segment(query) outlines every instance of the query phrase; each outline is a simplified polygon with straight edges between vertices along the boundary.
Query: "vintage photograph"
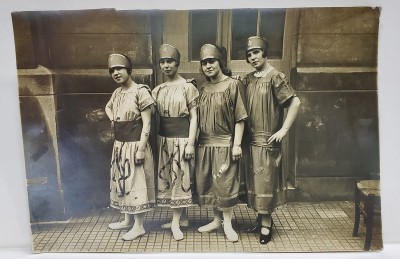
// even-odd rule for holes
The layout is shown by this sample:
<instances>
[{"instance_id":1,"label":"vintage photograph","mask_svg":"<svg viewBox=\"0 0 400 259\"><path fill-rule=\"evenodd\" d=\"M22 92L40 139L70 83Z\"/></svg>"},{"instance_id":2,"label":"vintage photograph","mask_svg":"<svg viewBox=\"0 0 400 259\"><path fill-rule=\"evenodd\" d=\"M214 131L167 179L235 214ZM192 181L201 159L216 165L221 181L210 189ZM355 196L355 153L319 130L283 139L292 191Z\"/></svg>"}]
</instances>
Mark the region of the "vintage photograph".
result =
<instances>
[{"instance_id":1,"label":"vintage photograph","mask_svg":"<svg viewBox=\"0 0 400 259\"><path fill-rule=\"evenodd\" d=\"M12 13L19 89L19 98L31 228L33 253L81 252L134 253L221 253L378 251L383 249L381 213L377 68L380 7L314 7L307 8L211 9L174 10L131 10L95 9L44 11L21 11Z\"/></svg>"}]
</instances>

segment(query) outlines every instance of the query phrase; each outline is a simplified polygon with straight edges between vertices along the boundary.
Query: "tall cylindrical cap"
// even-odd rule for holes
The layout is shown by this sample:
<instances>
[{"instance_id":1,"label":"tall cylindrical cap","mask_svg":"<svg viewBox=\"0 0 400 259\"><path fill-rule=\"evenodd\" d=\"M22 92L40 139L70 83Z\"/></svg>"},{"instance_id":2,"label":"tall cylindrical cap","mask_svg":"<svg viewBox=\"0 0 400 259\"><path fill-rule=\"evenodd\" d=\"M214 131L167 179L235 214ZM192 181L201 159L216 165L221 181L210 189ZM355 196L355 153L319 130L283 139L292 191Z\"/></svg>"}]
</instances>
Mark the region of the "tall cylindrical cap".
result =
<instances>
[{"instance_id":1,"label":"tall cylindrical cap","mask_svg":"<svg viewBox=\"0 0 400 259\"><path fill-rule=\"evenodd\" d=\"M263 51L267 51L267 44L266 40L258 36L251 36L253 37L249 37L247 41L247 47L246 52L253 49L262 49Z\"/></svg>"},{"instance_id":2,"label":"tall cylindrical cap","mask_svg":"<svg viewBox=\"0 0 400 259\"><path fill-rule=\"evenodd\" d=\"M159 49L159 54L160 60L162 59L169 58L173 59L178 62L180 62L180 52L173 46L169 44L162 44Z\"/></svg>"},{"instance_id":3,"label":"tall cylindrical cap","mask_svg":"<svg viewBox=\"0 0 400 259\"><path fill-rule=\"evenodd\" d=\"M215 46L211 44L206 44L202 46L200 50L200 59L201 61L207 59L213 58L214 59L222 60L222 54L220 50Z\"/></svg>"},{"instance_id":4,"label":"tall cylindrical cap","mask_svg":"<svg viewBox=\"0 0 400 259\"><path fill-rule=\"evenodd\" d=\"M108 58L108 69L110 69L116 67L124 67L131 71L132 67L130 60L125 56L121 54L113 53L114 54L110 54Z\"/></svg>"}]
</instances>

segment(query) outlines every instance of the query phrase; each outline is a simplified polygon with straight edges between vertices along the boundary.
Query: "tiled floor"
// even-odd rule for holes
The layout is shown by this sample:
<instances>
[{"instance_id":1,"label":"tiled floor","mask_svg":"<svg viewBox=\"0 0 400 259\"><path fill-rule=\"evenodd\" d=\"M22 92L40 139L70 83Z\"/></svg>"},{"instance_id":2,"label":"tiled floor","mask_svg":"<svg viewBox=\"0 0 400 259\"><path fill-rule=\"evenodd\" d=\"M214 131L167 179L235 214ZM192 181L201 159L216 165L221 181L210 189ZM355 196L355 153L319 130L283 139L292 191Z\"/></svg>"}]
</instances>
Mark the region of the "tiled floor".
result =
<instances>
[{"instance_id":1,"label":"tiled floor","mask_svg":"<svg viewBox=\"0 0 400 259\"><path fill-rule=\"evenodd\" d=\"M317 252L340 251L363 251L365 229L361 223L358 237L352 237L352 233L354 218L354 202L339 201L341 202L303 203L290 203L275 212L273 216L275 225L273 240L267 245L260 245L258 241L258 234L253 233L249 234L243 231L255 220L256 214L243 205L239 205L234 211L235 215L233 223L234 227L239 233L239 242L233 243L227 242L222 229L212 233L202 234L196 231L198 227L207 223L212 219L212 210L202 209L196 206L189 208L190 227L183 229L185 240L175 241L170 231L161 229L160 225L173 217L170 209L158 209L147 214L145 226L148 233L136 240L123 242L120 238L127 230L113 231L107 228L108 223L122 220L123 216L116 209L106 209L89 216L72 218L66 223L37 224L32 226L34 252L118 252L141 253L148 252L152 253L167 252ZM376 217L371 250L378 250L382 249L380 217Z\"/></svg>"}]
</instances>

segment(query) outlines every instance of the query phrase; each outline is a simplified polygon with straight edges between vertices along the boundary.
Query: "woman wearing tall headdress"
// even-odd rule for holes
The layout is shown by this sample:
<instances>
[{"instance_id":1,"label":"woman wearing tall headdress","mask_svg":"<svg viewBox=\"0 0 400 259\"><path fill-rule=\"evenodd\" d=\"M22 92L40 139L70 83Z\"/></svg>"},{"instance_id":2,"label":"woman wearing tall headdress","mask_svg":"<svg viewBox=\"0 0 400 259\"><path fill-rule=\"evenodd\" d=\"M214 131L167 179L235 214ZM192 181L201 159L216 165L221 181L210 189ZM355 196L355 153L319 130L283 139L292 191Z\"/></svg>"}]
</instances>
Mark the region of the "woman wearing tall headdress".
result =
<instances>
[{"instance_id":1,"label":"woman wearing tall headdress","mask_svg":"<svg viewBox=\"0 0 400 259\"><path fill-rule=\"evenodd\" d=\"M170 227L175 240L180 240L184 238L180 226L188 226L188 221L186 211L188 206L193 205L192 193L193 189L191 186L194 174L194 147L197 128L197 111L199 94L197 89L194 84L194 80L187 80L180 76L178 72L180 60L180 53L176 48L168 44L162 44L159 50L159 65L165 76L165 82L157 86L152 92L154 98L156 102L157 111L159 116L159 127L158 134L160 138L159 145L159 165L157 175L158 190L157 191L157 206L167 206L172 208L173 214L172 222L162 226L165 228Z\"/></svg>"},{"instance_id":2,"label":"woman wearing tall headdress","mask_svg":"<svg viewBox=\"0 0 400 259\"><path fill-rule=\"evenodd\" d=\"M228 241L234 242L238 241L238 235L232 226L233 209L237 204L240 184L239 169L239 161L242 155L241 143L244 129L244 122L247 118L244 102L243 84L239 80L231 78L231 72L224 61L221 49L211 44L204 44L200 51L201 71L208 81L200 88L199 107L199 136L196 163L196 183L200 206L208 205L213 207L213 221L197 230L202 233L216 230L222 226Z\"/></svg>"},{"instance_id":3,"label":"woman wearing tall headdress","mask_svg":"<svg viewBox=\"0 0 400 259\"><path fill-rule=\"evenodd\" d=\"M154 163L151 149L148 141L151 124L151 105L153 105L154 101L151 95L150 88L146 85L135 83L131 77L132 68L132 64L130 60L127 56L120 54L110 54L108 60L108 66L109 72L112 78L119 86L113 93L105 108L106 113L111 122L112 128L114 132L115 140L113 148L111 166L110 193L111 207L118 209L124 214L124 220L120 222L111 223L108 227L113 230L130 229L127 233L122 236L122 240L131 240L139 237L145 234L144 224L145 212L154 209L155 204L154 169Z\"/></svg>"}]
</instances>

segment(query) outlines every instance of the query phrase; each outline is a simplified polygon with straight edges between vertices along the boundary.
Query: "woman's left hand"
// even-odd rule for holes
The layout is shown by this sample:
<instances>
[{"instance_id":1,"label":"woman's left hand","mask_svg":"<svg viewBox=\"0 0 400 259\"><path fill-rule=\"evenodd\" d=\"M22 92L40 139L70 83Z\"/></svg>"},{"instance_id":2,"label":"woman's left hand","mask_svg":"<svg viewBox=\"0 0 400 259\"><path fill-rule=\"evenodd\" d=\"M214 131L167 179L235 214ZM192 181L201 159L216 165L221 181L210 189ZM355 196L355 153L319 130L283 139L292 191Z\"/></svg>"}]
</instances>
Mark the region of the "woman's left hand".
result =
<instances>
[{"instance_id":1,"label":"woman's left hand","mask_svg":"<svg viewBox=\"0 0 400 259\"><path fill-rule=\"evenodd\" d=\"M239 160L242 156L242 150L240 145L234 145L232 148L232 159L235 160Z\"/></svg>"},{"instance_id":2,"label":"woman's left hand","mask_svg":"<svg viewBox=\"0 0 400 259\"><path fill-rule=\"evenodd\" d=\"M145 152L143 151L138 150L136 151L135 160L135 164L138 165L139 165L143 164L145 155Z\"/></svg>"},{"instance_id":3,"label":"woman's left hand","mask_svg":"<svg viewBox=\"0 0 400 259\"><path fill-rule=\"evenodd\" d=\"M274 134L268 139L267 144L269 144L275 141L275 142L279 143L282 142L283 138L286 136L287 132L287 130L282 128L283 129L281 129Z\"/></svg>"}]
</instances>

